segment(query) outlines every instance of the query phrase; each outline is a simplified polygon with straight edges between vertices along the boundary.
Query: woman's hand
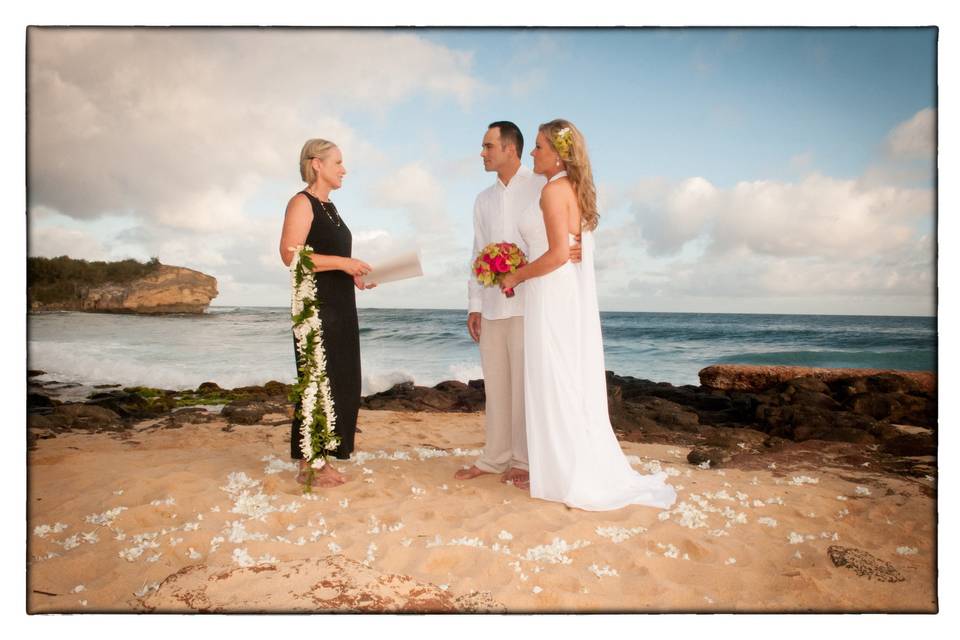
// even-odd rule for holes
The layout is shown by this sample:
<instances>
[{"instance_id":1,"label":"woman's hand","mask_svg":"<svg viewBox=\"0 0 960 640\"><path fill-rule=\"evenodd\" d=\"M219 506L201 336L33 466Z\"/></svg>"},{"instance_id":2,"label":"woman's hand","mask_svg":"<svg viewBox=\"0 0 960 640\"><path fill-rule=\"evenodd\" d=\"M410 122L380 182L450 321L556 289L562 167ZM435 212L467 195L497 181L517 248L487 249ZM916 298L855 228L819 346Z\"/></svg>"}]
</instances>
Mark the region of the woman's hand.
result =
<instances>
[{"instance_id":1,"label":"woman's hand","mask_svg":"<svg viewBox=\"0 0 960 640\"><path fill-rule=\"evenodd\" d=\"M353 279L356 287L361 290L372 289L378 285L374 283L369 284L365 284L361 276L354 276Z\"/></svg>"},{"instance_id":2,"label":"woman's hand","mask_svg":"<svg viewBox=\"0 0 960 640\"><path fill-rule=\"evenodd\" d=\"M522 282L516 272L512 272L504 275L500 282L501 291L509 290L514 288Z\"/></svg>"},{"instance_id":3,"label":"woman's hand","mask_svg":"<svg viewBox=\"0 0 960 640\"><path fill-rule=\"evenodd\" d=\"M370 265L363 261L352 258L343 258L342 265L340 266L340 270L355 278L365 276L373 269Z\"/></svg>"}]
</instances>

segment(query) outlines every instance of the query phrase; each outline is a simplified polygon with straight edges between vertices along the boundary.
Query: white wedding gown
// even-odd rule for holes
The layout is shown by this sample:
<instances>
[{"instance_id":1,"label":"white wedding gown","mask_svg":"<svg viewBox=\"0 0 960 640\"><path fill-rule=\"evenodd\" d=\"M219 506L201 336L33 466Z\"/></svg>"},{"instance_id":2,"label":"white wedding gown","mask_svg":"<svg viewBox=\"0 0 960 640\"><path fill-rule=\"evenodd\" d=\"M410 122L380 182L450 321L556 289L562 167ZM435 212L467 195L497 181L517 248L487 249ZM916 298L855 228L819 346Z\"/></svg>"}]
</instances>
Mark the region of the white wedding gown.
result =
<instances>
[{"instance_id":1,"label":"white wedding gown","mask_svg":"<svg viewBox=\"0 0 960 640\"><path fill-rule=\"evenodd\" d=\"M643 475L633 470L622 451L609 421L604 361L593 261L594 236L585 231L582 235L582 260L580 264L567 263L549 274L525 281L524 348L524 394L531 497L565 503L569 506L592 511L612 510L633 504L667 508L676 500L675 489L665 482L666 473ZM547 251L548 242L541 209L535 204L522 215L519 226L521 235L528 245L531 262Z\"/></svg>"}]
</instances>

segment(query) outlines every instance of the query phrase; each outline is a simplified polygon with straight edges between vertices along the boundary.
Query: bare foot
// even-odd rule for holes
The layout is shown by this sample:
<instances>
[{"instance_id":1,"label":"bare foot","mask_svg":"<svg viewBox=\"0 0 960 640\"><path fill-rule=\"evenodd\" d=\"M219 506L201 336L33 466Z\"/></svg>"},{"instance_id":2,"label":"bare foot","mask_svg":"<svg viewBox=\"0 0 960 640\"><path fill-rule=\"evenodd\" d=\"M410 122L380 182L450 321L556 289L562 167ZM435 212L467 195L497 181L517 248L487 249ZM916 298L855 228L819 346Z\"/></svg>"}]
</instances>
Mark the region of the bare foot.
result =
<instances>
[{"instance_id":1,"label":"bare foot","mask_svg":"<svg viewBox=\"0 0 960 640\"><path fill-rule=\"evenodd\" d=\"M474 465L466 469L460 469L454 474L455 479L461 480L472 479L482 475L488 475L492 472L483 471Z\"/></svg>"},{"instance_id":2,"label":"bare foot","mask_svg":"<svg viewBox=\"0 0 960 640\"><path fill-rule=\"evenodd\" d=\"M313 471L311 486L326 488L337 486L343 484L348 479L344 475L335 469L328 463L323 468ZM301 462L299 472L296 478L298 484L307 485L310 478L310 471L305 462Z\"/></svg>"},{"instance_id":3,"label":"bare foot","mask_svg":"<svg viewBox=\"0 0 960 640\"><path fill-rule=\"evenodd\" d=\"M519 482L524 482L529 480L529 474L526 470L515 468L509 468L501 477L501 482L517 484Z\"/></svg>"}]
</instances>

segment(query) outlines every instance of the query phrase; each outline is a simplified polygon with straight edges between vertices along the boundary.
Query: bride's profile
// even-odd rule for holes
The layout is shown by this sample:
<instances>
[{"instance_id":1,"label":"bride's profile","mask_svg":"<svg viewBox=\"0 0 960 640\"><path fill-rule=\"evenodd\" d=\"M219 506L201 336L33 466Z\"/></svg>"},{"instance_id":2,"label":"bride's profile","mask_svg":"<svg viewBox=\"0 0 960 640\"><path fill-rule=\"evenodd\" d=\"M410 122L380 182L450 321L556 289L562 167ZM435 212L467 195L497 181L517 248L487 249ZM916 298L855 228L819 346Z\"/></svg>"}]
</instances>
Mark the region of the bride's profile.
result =
<instances>
[{"instance_id":1,"label":"bride's profile","mask_svg":"<svg viewBox=\"0 0 960 640\"><path fill-rule=\"evenodd\" d=\"M506 289L524 283L526 298L524 320L525 361L524 366L525 413L529 458L529 488L531 497L561 502L585 510L613 510L632 504L668 508L677 498L664 473L643 475L631 469L609 422L604 361L594 270L595 231L598 221L596 194L584 137L568 120L559 119L540 125L533 152L534 172L547 177L538 207L533 205L521 217L518 228L529 249L531 263L502 279L501 288ZM582 261L578 264L568 262L570 240L582 234Z\"/></svg>"}]
</instances>

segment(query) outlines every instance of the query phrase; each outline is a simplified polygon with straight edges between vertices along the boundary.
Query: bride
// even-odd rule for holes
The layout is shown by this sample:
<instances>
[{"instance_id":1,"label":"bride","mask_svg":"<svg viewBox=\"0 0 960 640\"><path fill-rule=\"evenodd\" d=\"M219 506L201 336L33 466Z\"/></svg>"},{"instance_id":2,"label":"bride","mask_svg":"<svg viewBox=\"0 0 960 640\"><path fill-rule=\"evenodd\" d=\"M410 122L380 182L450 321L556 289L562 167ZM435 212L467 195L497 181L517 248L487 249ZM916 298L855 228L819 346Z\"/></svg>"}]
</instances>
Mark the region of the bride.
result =
<instances>
[{"instance_id":1,"label":"bride","mask_svg":"<svg viewBox=\"0 0 960 640\"><path fill-rule=\"evenodd\" d=\"M521 217L518 228L529 249L531 263L502 279L502 290L525 283L524 348L525 415L529 457L529 488L531 496L591 511L611 510L634 504L666 508L672 505L677 495L664 474L642 475L632 469L622 451L609 422L602 342L593 263L594 236L598 220L595 190L584 138L574 124L560 118L540 126L533 151L534 172L547 178L538 207L532 205ZM570 241L582 233L582 263L568 263Z\"/></svg>"}]
</instances>

